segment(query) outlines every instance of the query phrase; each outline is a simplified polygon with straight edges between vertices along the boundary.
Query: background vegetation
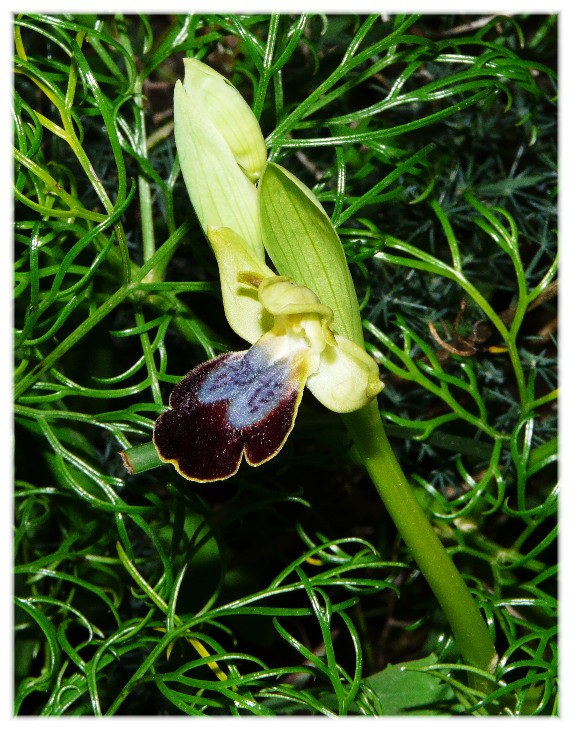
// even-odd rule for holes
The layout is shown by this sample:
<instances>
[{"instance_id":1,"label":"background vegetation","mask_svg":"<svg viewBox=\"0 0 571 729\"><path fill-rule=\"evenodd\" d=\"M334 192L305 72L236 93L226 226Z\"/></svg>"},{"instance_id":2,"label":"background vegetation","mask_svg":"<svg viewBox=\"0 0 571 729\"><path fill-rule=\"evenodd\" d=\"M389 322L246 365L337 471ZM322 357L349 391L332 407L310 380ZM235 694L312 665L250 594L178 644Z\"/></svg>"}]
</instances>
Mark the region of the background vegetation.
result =
<instances>
[{"instance_id":1,"label":"background vegetation","mask_svg":"<svg viewBox=\"0 0 571 729\"><path fill-rule=\"evenodd\" d=\"M556 578L557 452L556 331L556 17L402 16L87 16L39 14L15 16L15 469L15 713L23 715L133 715L554 714L557 710ZM258 113L272 157L309 183L330 213L345 247L360 298L366 337L387 386L379 399L389 434L420 501L484 611L500 657L497 688L487 697L472 689L442 614L361 468L338 418L305 395L295 429L280 456L259 469L242 467L237 477L218 485L192 485L167 467L129 477L117 451L147 440L175 382L196 364L224 350L244 348L224 321L214 259L193 215L176 161L172 129L172 91L185 55L198 56L229 77Z\"/></svg>"}]
</instances>

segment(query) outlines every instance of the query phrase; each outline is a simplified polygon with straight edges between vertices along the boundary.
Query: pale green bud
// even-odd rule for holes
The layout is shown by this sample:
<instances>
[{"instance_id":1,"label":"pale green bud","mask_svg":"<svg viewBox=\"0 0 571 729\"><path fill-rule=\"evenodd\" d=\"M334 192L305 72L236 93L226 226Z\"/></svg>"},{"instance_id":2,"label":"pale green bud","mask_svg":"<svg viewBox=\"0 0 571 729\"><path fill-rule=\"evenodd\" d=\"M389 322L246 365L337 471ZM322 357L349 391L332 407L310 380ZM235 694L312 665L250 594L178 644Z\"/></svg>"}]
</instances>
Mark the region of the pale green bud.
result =
<instances>
[{"instance_id":1,"label":"pale green bud","mask_svg":"<svg viewBox=\"0 0 571 729\"><path fill-rule=\"evenodd\" d=\"M174 117L175 139L183 176L194 209L204 231L211 227L225 227L233 229L257 257L263 260L264 253L258 212L256 189L253 181L260 176L266 162L266 148L259 125L253 113L239 92L222 76L206 65L194 59L186 59L184 85L178 80L174 94Z\"/></svg>"},{"instance_id":2,"label":"pale green bud","mask_svg":"<svg viewBox=\"0 0 571 729\"><path fill-rule=\"evenodd\" d=\"M208 117L220 133L230 148L237 162L251 180L256 181L261 175L266 164L267 154L266 146L257 119L245 100L234 86L223 76L207 65L195 59L187 58L184 62L185 72L184 89L191 99L201 107L201 113Z\"/></svg>"}]
</instances>

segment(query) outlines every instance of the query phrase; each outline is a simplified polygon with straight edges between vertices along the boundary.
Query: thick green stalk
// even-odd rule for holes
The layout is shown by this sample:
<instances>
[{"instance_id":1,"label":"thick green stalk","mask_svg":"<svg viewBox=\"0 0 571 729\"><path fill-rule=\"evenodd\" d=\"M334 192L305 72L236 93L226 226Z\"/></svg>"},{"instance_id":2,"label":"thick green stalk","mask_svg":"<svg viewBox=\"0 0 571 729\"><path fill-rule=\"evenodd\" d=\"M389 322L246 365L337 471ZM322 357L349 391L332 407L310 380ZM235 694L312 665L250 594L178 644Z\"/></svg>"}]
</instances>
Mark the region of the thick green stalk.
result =
<instances>
[{"instance_id":1,"label":"thick green stalk","mask_svg":"<svg viewBox=\"0 0 571 729\"><path fill-rule=\"evenodd\" d=\"M386 436L376 401L372 401L366 408L342 416L368 472L389 513L446 615L457 642L458 647L466 663L488 672L494 672L497 661L497 655L488 629L465 583L426 517L402 471Z\"/></svg>"}]
</instances>

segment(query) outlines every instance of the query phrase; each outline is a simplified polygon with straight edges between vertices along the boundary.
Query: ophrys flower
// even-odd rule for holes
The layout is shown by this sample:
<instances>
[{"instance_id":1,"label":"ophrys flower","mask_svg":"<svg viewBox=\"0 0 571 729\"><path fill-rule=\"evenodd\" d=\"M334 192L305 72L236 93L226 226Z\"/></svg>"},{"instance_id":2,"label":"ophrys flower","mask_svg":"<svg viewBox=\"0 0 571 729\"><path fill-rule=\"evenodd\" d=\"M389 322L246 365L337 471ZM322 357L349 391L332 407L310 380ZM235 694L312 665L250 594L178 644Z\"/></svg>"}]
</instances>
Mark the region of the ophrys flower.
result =
<instances>
[{"instance_id":1,"label":"ophrys flower","mask_svg":"<svg viewBox=\"0 0 571 729\"><path fill-rule=\"evenodd\" d=\"M230 326L252 346L248 351L225 353L193 369L173 390L169 408L156 422L153 439L161 460L172 464L186 479L211 482L234 475L244 455L250 465L259 465L278 453L293 426L305 384L322 404L335 412L348 413L365 406L382 388L376 364L360 345L362 337L355 293L339 239L322 207L299 180L272 165L274 191L261 197L265 209L293 179L295 191L283 205L295 205L294 215L282 208L284 220L276 226L267 215L260 216L254 179L264 173L265 155L260 150L261 131L248 107L235 89L204 64L187 61L184 88L178 83L175 92L175 135L185 182L202 227L207 234L218 263L225 312ZM265 263L261 242L271 239L272 259L292 219L301 217L312 235L302 242L313 267L317 259L329 267L322 276L302 271L301 282L274 273ZM301 283L309 282L322 289L328 303L322 303L318 291ZM300 260L295 251L289 261L297 266ZM336 317L343 333L335 333ZM240 119L233 128L230 118ZM215 102L220 95L221 109Z\"/></svg>"}]
</instances>

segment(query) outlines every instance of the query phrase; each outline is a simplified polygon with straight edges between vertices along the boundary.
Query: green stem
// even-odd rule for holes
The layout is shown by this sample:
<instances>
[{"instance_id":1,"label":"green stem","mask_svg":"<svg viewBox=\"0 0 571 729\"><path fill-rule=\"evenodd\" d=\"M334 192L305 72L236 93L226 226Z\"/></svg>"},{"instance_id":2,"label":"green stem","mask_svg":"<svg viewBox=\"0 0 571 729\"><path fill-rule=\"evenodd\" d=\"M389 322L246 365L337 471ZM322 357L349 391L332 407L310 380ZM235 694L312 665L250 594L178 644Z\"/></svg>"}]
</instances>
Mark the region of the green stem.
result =
<instances>
[{"instance_id":1,"label":"green stem","mask_svg":"<svg viewBox=\"0 0 571 729\"><path fill-rule=\"evenodd\" d=\"M342 416L376 488L390 515L446 615L457 642L458 647L466 663L484 671L494 672L497 661L497 655L488 629L464 581L436 534L419 504L398 463L385 433L376 401L364 408Z\"/></svg>"},{"instance_id":2,"label":"green stem","mask_svg":"<svg viewBox=\"0 0 571 729\"><path fill-rule=\"evenodd\" d=\"M124 467L131 474L137 474L164 465L158 456L158 454L153 442L148 442L141 445L132 447L120 452Z\"/></svg>"},{"instance_id":3,"label":"green stem","mask_svg":"<svg viewBox=\"0 0 571 729\"><path fill-rule=\"evenodd\" d=\"M150 184L142 172L138 177L139 200L141 219L141 226L143 249L143 258L146 262L155 254L156 248L152 202L152 193ZM145 114L143 107L143 84L141 78L137 77L135 84L134 91L136 101L134 106L137 116L137 150L143 159L148 159ZM156 269L152 269L147 276L147 280L152 281L156 280Z\"/></svg>"}]
</instances>

